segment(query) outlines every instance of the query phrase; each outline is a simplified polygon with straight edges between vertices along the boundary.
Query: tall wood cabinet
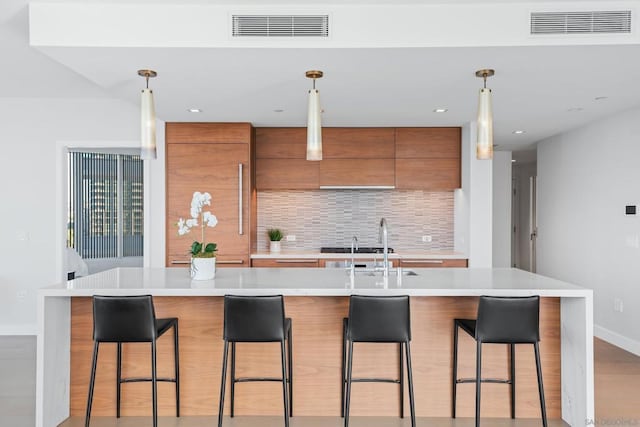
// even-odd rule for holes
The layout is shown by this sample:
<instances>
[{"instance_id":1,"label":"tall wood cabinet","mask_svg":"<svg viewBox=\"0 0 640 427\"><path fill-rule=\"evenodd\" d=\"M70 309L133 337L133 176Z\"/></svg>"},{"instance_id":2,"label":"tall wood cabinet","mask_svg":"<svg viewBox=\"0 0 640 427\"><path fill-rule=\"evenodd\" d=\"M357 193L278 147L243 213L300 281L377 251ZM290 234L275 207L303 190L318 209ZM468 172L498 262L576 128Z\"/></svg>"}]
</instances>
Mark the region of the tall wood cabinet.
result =
<instances>
[{"instance_id":1,"label":"tall wood cabinet","mask_svg":"<svg viewBox=\"0 0 640 427\"><path fill-rule=\"evenodd\" d=\"M206 229L206 240L218 244L217 265L221 267L228 266L249 266L250 249L252 225L256 220L252 200L255 189L252 170L253 129L250 123L166 123L166 266L173 267L188 265L190 256L188 251L193 240L201 240L199 229L193 229L188 235L178 236L176 224L179 218L188 218L192 196L195 191L209 192L212 197L211 212L219 219L216 227Z\"/></svg>"}]
</instances>

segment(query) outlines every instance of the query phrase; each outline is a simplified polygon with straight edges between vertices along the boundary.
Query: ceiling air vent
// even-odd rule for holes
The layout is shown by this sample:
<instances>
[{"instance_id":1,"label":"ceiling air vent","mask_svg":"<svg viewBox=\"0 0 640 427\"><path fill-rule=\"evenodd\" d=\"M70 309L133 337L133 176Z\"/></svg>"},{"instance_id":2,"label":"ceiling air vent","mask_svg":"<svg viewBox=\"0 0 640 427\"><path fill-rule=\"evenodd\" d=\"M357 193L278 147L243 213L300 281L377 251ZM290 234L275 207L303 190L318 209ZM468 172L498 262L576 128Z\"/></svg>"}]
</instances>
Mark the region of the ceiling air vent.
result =
<instances>
[{"instance_id":1,"label":"ceiling air vent","mask_svg":"<svg viewBox=\"0 0 640 427\"><path fill-rule=\"evenodd\" d=\"M279 15L275 16L259 15L232 15L233 31L232 35L235 37L328 37L328 15Z\"/></svg>"},{"instance_id":2,"label":"ceiling air vent","mask_svg":"<svg viewBox=\"0 0 640 427\"><path fill-rule=\"evenodd\" d=\"M531 34L586 34L631 33L631 10L622 10L620 11L594 11L572 12L537 12L531 13Z\"/></svg>"}]
</instances>

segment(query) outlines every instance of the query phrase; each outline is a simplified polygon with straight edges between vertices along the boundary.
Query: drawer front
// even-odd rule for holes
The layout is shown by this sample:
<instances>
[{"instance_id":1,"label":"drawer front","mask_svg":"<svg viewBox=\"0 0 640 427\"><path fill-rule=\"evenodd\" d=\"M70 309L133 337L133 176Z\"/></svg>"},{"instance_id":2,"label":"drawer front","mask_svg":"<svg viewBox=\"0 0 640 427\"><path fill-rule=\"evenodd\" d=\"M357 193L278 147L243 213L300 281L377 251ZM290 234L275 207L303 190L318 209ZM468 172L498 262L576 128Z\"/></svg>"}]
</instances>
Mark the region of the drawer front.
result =
<instances>
[{"instance_id":1,"label":"drawer front","mask_svg":"<svg viewBox=\"0 0 640 427\"><path fill-rule=\"evenodd\" d=\"M468 267L468 259L402 259L401 262L402 267L411 268L439 268L456 267L460 267L464 268Z\"/></svg>"},{"instance_id":2,"label":"drawer front","mask_svg":"<svg viewBox=\"0 0 640 427\"><path fill-rule=\"evenodd\" d=\"M261 267L284 268L290 268L313 267L319 267L318 259L290 259L285 258L281 259L252 259L252 267Z\"/></svg>"}]
</instances>

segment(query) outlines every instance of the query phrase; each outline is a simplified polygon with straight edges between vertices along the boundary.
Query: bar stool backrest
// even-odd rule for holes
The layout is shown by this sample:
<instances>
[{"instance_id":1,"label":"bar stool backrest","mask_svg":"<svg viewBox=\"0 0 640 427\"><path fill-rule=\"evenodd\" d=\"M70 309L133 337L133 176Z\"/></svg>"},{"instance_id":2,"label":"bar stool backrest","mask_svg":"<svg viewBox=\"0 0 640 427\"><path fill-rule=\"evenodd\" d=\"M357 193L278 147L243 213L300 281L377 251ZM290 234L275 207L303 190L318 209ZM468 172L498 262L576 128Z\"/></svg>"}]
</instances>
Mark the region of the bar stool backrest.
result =
<instances>
[{"instance_id":1,"label":"bar stool backrest","mask_svg":"<svg viewBox=\"0 0 640 427\"><path fill-rule=\"evenodd\" d=\"M285 337L284 328L285 317L283 295L271 296L241 296L225 295L224 300L224 339L229 341L246 342L270 342L283 341Z\"/></svg>"},{"instance_id":2,"label":"bar stool backrest","mask_svg":"<svg viewBox=\"0 0 640 427\"><path fill-rule=\"evenodd\" d=\"M156 339L155 315L152 297L151 295L131 296L99 296L95 295L93 301L94 340L100 342L150 342Z\"/></svg>"},{"instance_id":3,"label":"bar stool backrest","mask_svg":"<svg viewBox=\"0 0 640 427\"><path fill-rule=\"evenodd\" d=\"M410 316L410 307L409 296L368 296L352 295L350 299L348 327L348 335L350 340L354 342L407 342L411 340Z\"/></svg>"},{"instance_id":4,"label":"bar stool backrest","mask_svg":"<svg viewBox=\"0 0 640 427\"><path fill-rule=\"evenodd\" d=\"M480 296L476 328L476 338L479 342L490 343L534 343L539 342L539 296L521 297L500 297Z\"/></svg>"}]
</instances>

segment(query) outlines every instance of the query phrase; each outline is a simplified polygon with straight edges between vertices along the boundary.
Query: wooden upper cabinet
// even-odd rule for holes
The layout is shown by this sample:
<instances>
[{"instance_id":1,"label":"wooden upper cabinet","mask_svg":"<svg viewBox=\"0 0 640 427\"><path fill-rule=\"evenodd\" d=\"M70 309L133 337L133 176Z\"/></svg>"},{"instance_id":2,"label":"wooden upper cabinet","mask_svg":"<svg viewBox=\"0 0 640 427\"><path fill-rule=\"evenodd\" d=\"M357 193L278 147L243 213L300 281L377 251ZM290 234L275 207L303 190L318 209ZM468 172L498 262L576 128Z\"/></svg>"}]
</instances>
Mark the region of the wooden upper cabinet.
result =
<instances>
[{"instance_id":1,"label":"wooden upper cabinet","mask_svg":"<svg viewBox=\"0 0 640 427\"><path fill-rule=\"evenodd\" d=\"M397 189L420 189L430 191L450 191L461 187L461 128L396 128L395 158L395 184Z\"/></svg>"},{"instance_id":2,"label":"wooden upper cabinet","mask_svg":"<svg viewBox=\"0 0 640 427\"><path fill-rule=\"evenodd\" d=\"M394 168L395 170L394 160L392 159L325 159L320 162L320 186L393 186L395 181Z\"/></svg>"},{"instance_id":3,"label":"wooden upper cabinet","mask_svg":"<svg viewBox=\"0 0 640 427\"><path fill-rule=\"evenodd\" d=\"M320 163L320 186L394 186L395 182L394 170L395 134L393 128L323 128L323 159Z\"/></svg>"},{"instance_id":4,"label":"wooden upper cabinet","mask_svg":"<svg viewBox=\"0 0 640 427\"><path fill-rule=\"evenodd\" d=\"M319 162L306 161L305 159L256 159L256 188L259 190L275 190L298 189L319 189Z\"/></svg>"},{"instance_id":5,"label":"wooden upper cabinet","mask_svg":"<svg viewBox=\"0 0 640 427\"><path fill-rule=\"evenodd\" d=\"M394 186L399 189L420 189L432 191L449 191L460 187L461 128L329 128L323 128L323 160L318 162L306 161L306 128L256 128L256 189L261 190L316 189L325 186Z\"/></svg>"},{"instance_id":6,"label":"wooden upper cabinet","mask_svg":"<svg viewBox=\"0 0 640 427\"><path fill-rule=\"evenodd\" d=\"M249 144L251 140L252 127L250 123L216 123L194 122L182 122L178 123L166 123L165 132L166 143L244 143Z\"/></svg>"},{"instance_id":7,"label":"wooden upper cabinet","mask_svg":"<svg viewBox=\"0 0 640 427\"><path fill-rule=\"evenodd\" d=\"M404 159L425 158L461 158L461 128L396 128L395 157Z\"/></svg>"},{"instance_id":8,"label":"wooden upper cabinet","mask_svg":"<svg viewBox=\"0 0 640 427\"><path fill-rule=\"evenodd\" d=\"M323 128L322 132L323 146L323 159L393 159L395 155L395 141L394 128Z\"/></svg>"},{"instance_id":9,"label":"wooden upper cabinet","mask_svg":"<svg viewBox=\"0 0 640 427\"><path fill-rule=\"evenodd\" d=\"M319 189L319 162L306 160L306 128L256 128L256 189L261 190L312 189Z\"/></svg>"},{"instance_id":10,"label":"wooden upper cabinet","mask_svg":"<svg viewBox=\"0 0 640 427\"><path fill-rule=\"evenodd\" d=\"M256 159L306 159L306 128L256 128Z\"/></svg>"}]
</instances>

